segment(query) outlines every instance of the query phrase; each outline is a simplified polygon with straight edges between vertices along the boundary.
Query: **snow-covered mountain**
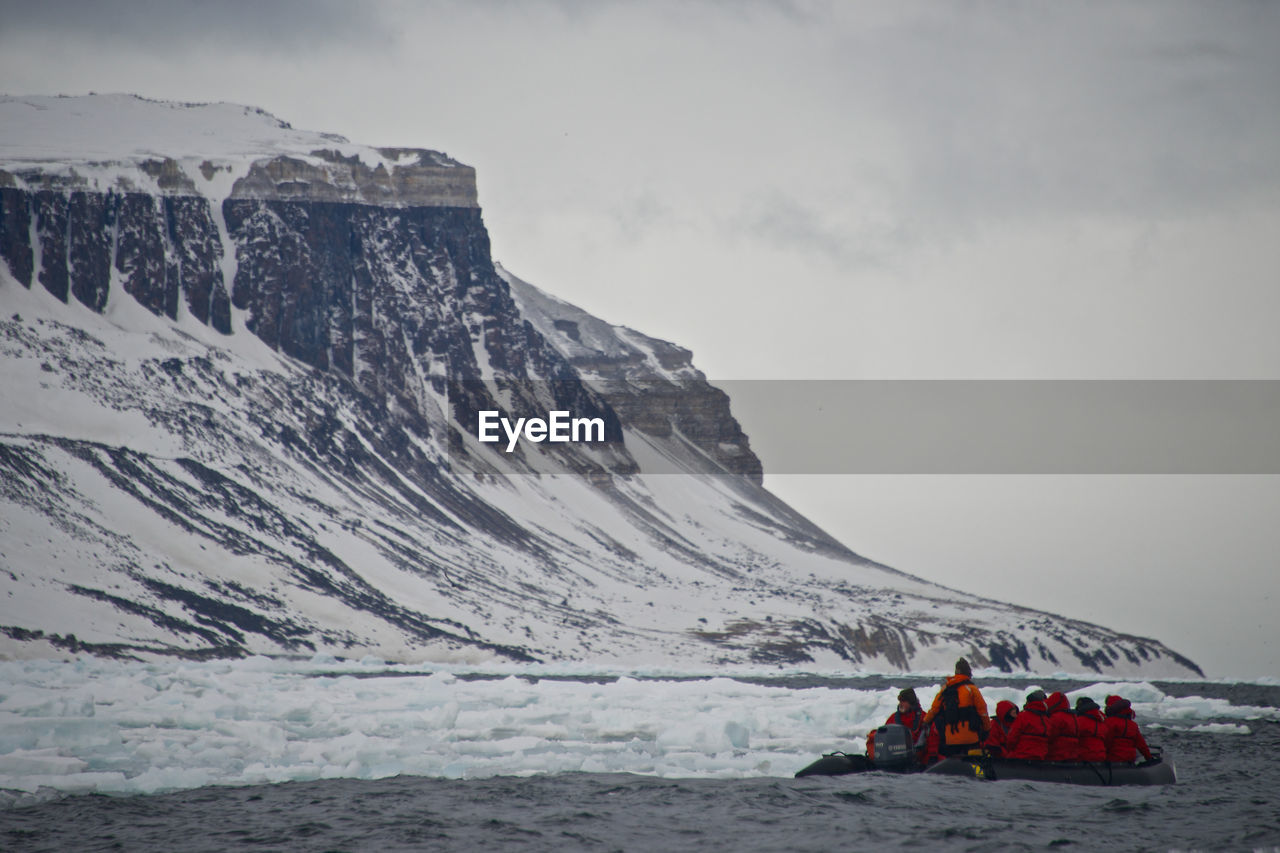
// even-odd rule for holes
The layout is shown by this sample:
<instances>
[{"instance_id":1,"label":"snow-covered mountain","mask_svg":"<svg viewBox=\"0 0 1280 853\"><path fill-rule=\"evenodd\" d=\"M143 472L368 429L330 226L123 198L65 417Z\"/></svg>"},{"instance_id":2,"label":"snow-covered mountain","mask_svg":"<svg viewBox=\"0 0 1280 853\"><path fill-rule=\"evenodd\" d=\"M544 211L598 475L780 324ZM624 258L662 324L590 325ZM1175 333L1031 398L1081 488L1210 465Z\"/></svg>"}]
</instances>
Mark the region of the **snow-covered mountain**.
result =
<instances>
[{"instance_id":1,"label":"snow-covered mountain","mask_svg":"<svg viewBox=\"0 0 1280 853\"><path fill-rule=\"evenodd\" d=\"M33 656L80 650L109 655L372 654L389 660L573 660L638 665L780 663L882 670L944 668L960 654L1005 670L1088 671L1147 676L1199 674L1197 666L1158 642L940 587L856 556L761 487L762 466L731 413L728 397L709 384L684 349L605 322L516 278L492 262L471 169L436 151L360 147L333 135L298 131L260 110L225 104L177 104L114 96L0 98L0 586L0 655ZM596 445L526 445L513 453L476 439L476 413L486 408L517 416L559 408L603 421L608 440Z\"/></svg>"}]
</instances>

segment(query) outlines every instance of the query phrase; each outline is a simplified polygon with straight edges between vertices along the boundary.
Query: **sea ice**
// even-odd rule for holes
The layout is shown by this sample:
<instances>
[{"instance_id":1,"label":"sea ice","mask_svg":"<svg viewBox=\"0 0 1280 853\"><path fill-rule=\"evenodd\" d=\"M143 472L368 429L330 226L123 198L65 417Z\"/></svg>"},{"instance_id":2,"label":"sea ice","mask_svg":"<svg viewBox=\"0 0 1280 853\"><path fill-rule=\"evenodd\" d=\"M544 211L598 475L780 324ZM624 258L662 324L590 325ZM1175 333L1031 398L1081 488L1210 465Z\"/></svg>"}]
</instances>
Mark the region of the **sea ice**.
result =
<instances>
[{"instance_id":1,"label":"sea ice","mask_svg":"<svg viewBox=\"0 0 1280 853\"><path fill-rule=\"evenodd\" d=\"M69 792L153 792L220 784L249 784L341 777L369 779L404 774L459 778L582 771L635 773L666 777L741 778L790 774L826 750L861 751L865 735L893 711L899 687L793 688L753 684L722 677L665 681L623 676L611 681L566 680L548 667L505 667L498 677L468 678L466 669L429 671L387 666L377 659L348 663L320 656L310 661L247 660L197 663L124 663L86 658L71 662L29 661L0 662L0 789L32 792L43 786ZM1107 682L1072 692L1099 698L1113 691L1132 697L1144 723L1195 732L1244 733L1248 728L1232 720L1279 719L1277 709L1231 705L1222 699L1170 697L1149 684ZM1028 688L984 688L990 705L1004 697L1019 702Z\"/></svg>"}]
</instances>

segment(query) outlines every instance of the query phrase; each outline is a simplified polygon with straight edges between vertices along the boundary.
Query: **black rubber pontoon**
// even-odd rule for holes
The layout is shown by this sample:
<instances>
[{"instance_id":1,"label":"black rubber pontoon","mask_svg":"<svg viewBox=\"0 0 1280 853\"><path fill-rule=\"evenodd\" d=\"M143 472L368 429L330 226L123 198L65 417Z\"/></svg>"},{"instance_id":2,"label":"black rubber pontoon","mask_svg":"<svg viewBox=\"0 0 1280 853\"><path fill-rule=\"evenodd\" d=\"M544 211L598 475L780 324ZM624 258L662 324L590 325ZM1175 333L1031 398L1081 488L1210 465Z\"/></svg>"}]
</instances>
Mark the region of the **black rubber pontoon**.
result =
<instances>
[{"instance_id":1,"label":"black rubber pontoon","mask_svg":"<svg viewBox=\"0 0 1280 853\"><path fill-rule=\"evenodd\" d=\"M944 759L921 772L987 780L1021 780L1096 786L1139 785L1163 785L1176 783L1176 771L1171 759L1159 758L1152 762L1137 765L1067 762L1037 762L968 757ZM832 753L824 756L796 773L797 778L817 775L834 776L888 769L875 766L866 756ZM897 768L888 772L914 772Z\"/></svg>"},{"instance_id":2,"label":"black rubber pontoon","mask_svg":"<svg viewBox=\"0 0 1280 853\"><path fill-rule=\"evenodd\" d=\"M1097 786L1174 784L1176 780L1175 768L1171 759L1162 756L1150 762L1135 765L1079 762L1043 762L1002 759L958 757L947 758L927 768L926 773L960 776L996 781L1001 780L1022 780Z\"/></svg>"},{"instance_id":3,"label":"black rubber pontoon","mask_svg":"<svg viewBox=\"0 0 1280 853\"><path fill-rule=\"evenodd\" d=\"M795 778L814 775L834 776L862 772L875 769L873 764L863 755L852 755L838 752L825 755L796 773Z\"/></svg>"},{"instance_id":4,"label":"black rubber pontoon","mask_svg":"<svg viewBox=\"0 0 1280 853\"><path fill-rule=\"evenodd\" d=\"M916 772L921 769L918 765L910 732L906 727L896 724L888 724L878 728L874 735L874 759L861 755L852 755L840 752L827 754L795 774L796 778L812 775L844 775L872 770L895 772Z\"/></svg>"}]
</instances>

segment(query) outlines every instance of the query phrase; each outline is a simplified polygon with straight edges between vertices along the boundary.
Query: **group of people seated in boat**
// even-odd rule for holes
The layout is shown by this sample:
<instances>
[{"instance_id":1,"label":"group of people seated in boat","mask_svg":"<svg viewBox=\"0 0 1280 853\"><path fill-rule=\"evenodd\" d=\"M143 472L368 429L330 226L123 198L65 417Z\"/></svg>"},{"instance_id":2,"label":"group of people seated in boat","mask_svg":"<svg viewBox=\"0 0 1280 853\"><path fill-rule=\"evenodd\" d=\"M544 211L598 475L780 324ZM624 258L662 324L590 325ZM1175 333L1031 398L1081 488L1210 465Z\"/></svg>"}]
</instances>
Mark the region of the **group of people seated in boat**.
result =
<instances>
[{"instance_id":1,"label":"group of people seated in boat","mask_svg":"<svg viewBox=\"0 0 1280 853\"><path fill-rule=\"evenodd\" d=\"M986 701L973 683L970 664L962 657L926 712L911 687L898 694L898 708L885 723L901 725L911 731L921 763L928 765L946 756L984 754L1000 758L1045 761L1134 763L1140 753L1149 762L1153 756L1136 722L1130 701L1113 694L1105 698L1105 711L1090 697L1078 697L1073 711L1064 693L1045 694L1041 689L1030 692L1020 712L1012 701L1002 700L997 703L994 717L988 716ZM874 731L868 735L867 757L874 758Z\"/></svg>"}]
</instances>

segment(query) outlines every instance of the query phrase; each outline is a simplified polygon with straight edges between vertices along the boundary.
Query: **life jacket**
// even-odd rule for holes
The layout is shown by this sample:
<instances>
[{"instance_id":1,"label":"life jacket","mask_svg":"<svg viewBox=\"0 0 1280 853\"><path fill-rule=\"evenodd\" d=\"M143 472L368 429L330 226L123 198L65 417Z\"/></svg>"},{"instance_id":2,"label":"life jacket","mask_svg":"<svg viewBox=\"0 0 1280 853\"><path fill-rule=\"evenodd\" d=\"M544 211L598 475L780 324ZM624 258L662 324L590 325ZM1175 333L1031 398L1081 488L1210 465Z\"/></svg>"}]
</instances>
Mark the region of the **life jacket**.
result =
<instances>
[{"instance_id":1,"label":"life jacket","mask_svg":"<svg viewBox=\"0 0 1280 853\"><path fill-rule=\"evenodd\" d=\"M1047 708L1044 701L1036 700L1027 703L1015 719L1006 738L1005 757L1013 759L1042 760L1047 759L1049 744L1049 729Z\"/></svg>"},{"instance_id":2,"label":"life jacket","mask_svg":"<svg viewBox=\"0 0 1280 853\"><path fill-rule=\"evenodd\" d=\"M1077 718L1070 710L1068 701L1063 693L1055 692L1048 697L1046 706L1050 714L1048 721L1048 733L1049 739L1047 759L1051 761L1079 761L1079 748Z\"/></svg>"},{"instance_id":3,"label":"life jacket","mask_svg":"<svg viewBox=\"0 0 1280 853\"><path fill-rule=\"evenodd\" d=\"M1103 733L1105 723L1101 710L1095 708L1089 711L1077 712L1077 727L1079 751L1079 760L1093 762L1103 762L1107 760L1107 751Z\"/></svg>"},{"instance_id":4,"label":"life jacket","mask_svg":"<svg viewBox=\"0 0 1280 853\"><path fill-rule=\"evenodd\" d=\"M1133 717L1129 701L1115 697L1116 701L1108 703L1102 736L1106 745L1107 761L1119 763L1133 763L1140 751L1148 761L1152 758L1150 751Z\"/></svg>"},{"instance_id":5,"label":"life jacket","mask_svg":"<svg viewBox=\"0 0 1280 853\"><path fill-rule=\"evenodd\" d=\"M996 714L991 719L991 726L984 745L988 752L997 756L1003 755L1009 729L1018 712L1015 704L1007 700L1000 700L996 706Z\"/></svg>"},{"instance_id":6,"label":"life jacket","mask_svg":"<svg viewBox=\"0 0 1280 853\"><path fill-rule=\"evenodd\" d=\"M967 752L979 744L990 725L987 715L985 701L968 676L958 674L948 679L946 684L936 697L929 712L925 717L926 724L936 719L941 723L942 753Z\"/></svg>"},{"instance_id":7,"label":"life jacket","mask_svg":"<svg viewBox=\"0 0 1280 853\"><path fill-rule=\"evenodd\" d=\"M895 711L885 723L903 725L911 731L913 739L918 736L923 726L923 710L917 707L904 714L899 711Z\"/></svg>"},{"instance_id":8,"label":"life jacket","mask_svg":"<svg viewBox=\"0 0 1280 853\"><path fill-rule=\"evenodd\" d=\"M924 730L925 743L921 756L922 762L927 766L932 764L940 760L941 737L939 733L940 727L935 724L927 726Z\"/></svg>"}]
</instances>

